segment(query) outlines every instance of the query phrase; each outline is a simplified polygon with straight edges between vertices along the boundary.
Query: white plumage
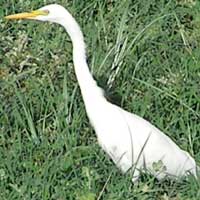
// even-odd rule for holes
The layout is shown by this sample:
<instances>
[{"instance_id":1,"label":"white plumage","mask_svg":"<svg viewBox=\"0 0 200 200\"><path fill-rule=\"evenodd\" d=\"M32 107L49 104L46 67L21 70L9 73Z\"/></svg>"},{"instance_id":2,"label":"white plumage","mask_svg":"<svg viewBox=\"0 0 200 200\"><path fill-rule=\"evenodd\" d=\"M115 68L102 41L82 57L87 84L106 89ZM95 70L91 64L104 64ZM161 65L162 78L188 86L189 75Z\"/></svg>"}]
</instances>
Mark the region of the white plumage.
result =
<instances>
[{"instance_id":1,"label":"white plumage","mask_svg":"<svg viewBox=\"0 0 200 200\"><path fill-rule=\"evenodd\" d=\"M146 171L159 179L161 179L167 176L171 178L178 178L192 174L197 178L197 166L193 158L187 152L182 150L166 135L154 126L144 119L134 114L132 114L113 104L107 101L103 94L102 90L96 84L90 72L86 61L85 46L82 33L78 24L68 11L63 7L56 4L52 4L32 12L8 16L7 19L35 19L41 21L48 21L57 23L64 27L68 33L73 43L73 58L75 71L80 87L87 113L91 123L95 130L98 138L99 144L103 149L112 159L117 166L124 172L134 168L132 181L136 181L139 177L141 171Z\"/></svg>"}]
</instances>

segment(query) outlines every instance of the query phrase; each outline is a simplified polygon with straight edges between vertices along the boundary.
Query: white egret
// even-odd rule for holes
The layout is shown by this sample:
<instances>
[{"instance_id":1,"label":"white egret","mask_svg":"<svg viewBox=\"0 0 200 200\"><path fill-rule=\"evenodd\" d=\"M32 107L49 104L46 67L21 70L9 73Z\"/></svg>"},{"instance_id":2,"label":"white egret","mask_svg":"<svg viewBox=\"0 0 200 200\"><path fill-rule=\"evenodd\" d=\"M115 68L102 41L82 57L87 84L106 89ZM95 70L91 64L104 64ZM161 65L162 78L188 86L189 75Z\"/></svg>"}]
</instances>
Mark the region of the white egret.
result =
<instances>
[{"instance_id":1,"label":"white egret","mask_svg":"<svg viewBox=\"0 0 200 200\"><path fill-rule=\"evenodd\" d=\"M197 178L197 166L193 158L185 151L181 149L165 134L153 125L144 119L134 114L132 114L113 104L107 101L103 94L102 89L98 87L89 70L86 58L85 45L83 35L77 22L65 8L56 4L51 4L43 7L35 11L6 16L7 19L30 19L42 21L47 21L57 23L64 27L71 39L73 44L73 60L76 74L85 106L87 114L92 125L96 132L99 144L103 149L111 158L114 162L124 173L133 168L132 180L133 182L139 179L141 171L145 171L153 175L159 180L165 177L176 178L184 177L191 174Z\"/></svg>"}]
</instances>

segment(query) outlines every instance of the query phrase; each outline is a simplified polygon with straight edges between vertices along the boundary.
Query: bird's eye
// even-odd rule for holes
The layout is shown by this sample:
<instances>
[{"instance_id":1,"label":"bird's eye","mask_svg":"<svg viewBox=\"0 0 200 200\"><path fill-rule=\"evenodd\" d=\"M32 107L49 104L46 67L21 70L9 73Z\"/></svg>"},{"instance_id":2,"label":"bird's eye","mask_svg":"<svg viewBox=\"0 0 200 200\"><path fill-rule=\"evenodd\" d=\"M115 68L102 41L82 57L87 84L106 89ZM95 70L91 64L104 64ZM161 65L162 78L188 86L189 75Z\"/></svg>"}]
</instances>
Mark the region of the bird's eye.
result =
<instances>
[{"instance_id":1,"label":"bird's eye","mask_svg":"<svg viewBox=\"0 0 200 200\"><path fill-rule=\"evenodd\" d=\"M46 16L47 15L51 12L48 10L43 10L43 12Z\"/></svg>"}]
</instances>

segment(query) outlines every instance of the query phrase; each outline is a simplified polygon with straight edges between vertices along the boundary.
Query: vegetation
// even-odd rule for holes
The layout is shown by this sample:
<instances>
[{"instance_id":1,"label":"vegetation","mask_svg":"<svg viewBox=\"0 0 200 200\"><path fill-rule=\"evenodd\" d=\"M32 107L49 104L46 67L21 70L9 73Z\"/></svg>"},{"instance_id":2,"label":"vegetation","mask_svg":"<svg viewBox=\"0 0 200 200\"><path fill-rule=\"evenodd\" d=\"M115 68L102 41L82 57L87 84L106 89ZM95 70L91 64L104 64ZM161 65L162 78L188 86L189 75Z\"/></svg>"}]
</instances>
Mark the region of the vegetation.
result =
<instances>
[{"instance_id":1,"label":"vegetation","mask_svg":"<svg viewBox=\"0 0 200 200\"><path fill-rule=\"evenodd\" d=\"M56 1L50 0L31 1L1 0L0 5L0 102L0 192L2 200L32 199L81 200L119 200L123 199L146 200L200 200L200 184L193 177L177 182L167 180L160 183L152 177L144 175L137 185L132 185L130 174L122 175L109 158L98 145L96 137L86 115L83 102L74 72L72 58L72 46L69 38L61 26L31 21L7 21L3 19L3 15L35 9ZM87 45L88 63L99 85L104 88L109 99L129 111L137 114L147 119L166 133L182 148L186 150L200 163L200 37L200 2L196 0L150 0L125 0L121 1L113 0L59 0L55 2L68 8L82 27Z\"/></svg>"}]
</instances>

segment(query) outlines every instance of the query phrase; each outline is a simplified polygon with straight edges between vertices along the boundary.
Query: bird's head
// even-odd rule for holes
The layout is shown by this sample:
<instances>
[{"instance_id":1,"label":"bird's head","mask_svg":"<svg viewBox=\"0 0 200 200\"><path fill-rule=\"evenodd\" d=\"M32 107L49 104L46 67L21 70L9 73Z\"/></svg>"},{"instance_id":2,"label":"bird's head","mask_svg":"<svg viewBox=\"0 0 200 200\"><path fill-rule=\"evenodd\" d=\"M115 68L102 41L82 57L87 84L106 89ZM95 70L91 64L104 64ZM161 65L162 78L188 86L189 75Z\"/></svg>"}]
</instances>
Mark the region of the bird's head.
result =
<instances>
[{"instance_id":1,"label":"bird's head","mask_svg":"<svg viewBox=\"0 0 200 200\"><path fill-rule=\"evenodd\" d=\"M61 6L57 4L50 4L52 5L48 5L41 8L40 9L28 12L20 13L6 16L5 18L8 19L29 19L43 21L48 21L58 23L60 23L60 21L63 17L63 14L69 14L66 9L65 9Z\"/></svg>"},{"instance_id":2,"label":"bird's head","mask_svg":"<svg viewBox=\"0 0 200 200\"><path fill-rule=\"evenodd\" d=\"M70 35L71 39L78 39L80 44L80 37L83 41L83 36L79 26L73 17L65 8L60 5L56 4L51 4L46 6L45 6L37 10L29 12L20 13L6 16L5 18L8 19L28 19L42 21L47 21L57 23L61 25L65 28L69 35Z\"/></svg>"}]
</instances>

